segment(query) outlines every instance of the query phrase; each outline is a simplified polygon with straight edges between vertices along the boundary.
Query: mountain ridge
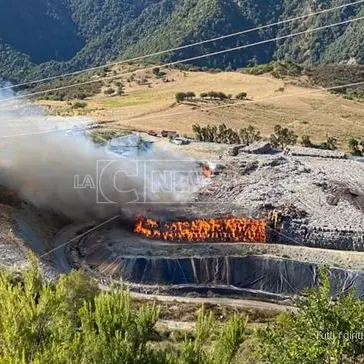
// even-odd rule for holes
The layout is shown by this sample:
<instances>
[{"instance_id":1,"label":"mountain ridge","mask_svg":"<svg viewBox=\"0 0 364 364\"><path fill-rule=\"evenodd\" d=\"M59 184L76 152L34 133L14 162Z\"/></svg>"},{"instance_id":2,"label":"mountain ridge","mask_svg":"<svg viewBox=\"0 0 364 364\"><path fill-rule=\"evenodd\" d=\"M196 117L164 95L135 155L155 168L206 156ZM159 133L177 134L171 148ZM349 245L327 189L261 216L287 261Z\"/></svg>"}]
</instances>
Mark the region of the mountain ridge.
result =
<instances>
[{"instance_id":1,"label":"mountain ridge","mask_svg":"<svg viewBox=\"0 0 364 364\"><path fill-rule=\"evenodd\" d=\"M119 59L124 59L165 50L239 31L322 10L345 3L344 1L326 0L209 0L140 0L136 1L126 0L57 0L56 5L46 0L29 0L26 7L16 6L17 0L11 5L0 0L2 26L0 26L0 77L11 80L29 79L73 71L102 64ZM325 62L351 62L364 63L364 51L361 46L364 39L364 21L263 45L190 62L198 66L217 68L238 68L253 64L265 63L275 59L288 59L300 64L309 65ZM292 22L243 35L188 48L153 58L157 61L174 61L214 52L338 22L364 14L364 5L359 4L301 20ZM23 21L19 32L15 24ZM33 32L23 31L32 28Z\"/></svg>"}]
</instances>

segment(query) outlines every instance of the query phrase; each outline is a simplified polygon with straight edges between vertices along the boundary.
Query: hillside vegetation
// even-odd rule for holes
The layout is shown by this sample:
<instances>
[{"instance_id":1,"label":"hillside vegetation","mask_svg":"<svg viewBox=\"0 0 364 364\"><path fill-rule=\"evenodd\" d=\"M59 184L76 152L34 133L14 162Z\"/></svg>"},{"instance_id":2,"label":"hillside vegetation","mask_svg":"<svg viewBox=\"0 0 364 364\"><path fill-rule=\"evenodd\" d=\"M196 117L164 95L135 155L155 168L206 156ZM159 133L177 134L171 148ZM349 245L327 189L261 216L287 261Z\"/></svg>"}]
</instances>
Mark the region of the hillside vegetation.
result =
<instances>
[{"instance_id":1,"label":"hillside vegetation","mask_svg":"<svg viewBox=\"0 0 364 364\"><path fill-rule=\"evenodd\" d=\"M301 309L297 312L285 312L276 317L271 313L264 313L268 321L248 327L247 322L257 318L244 316L221 307L220 316L225 317L223 324L216 320L212 311L208 312L203 307L199 311L195 324L185 326L191 329L170 331L161 329L158 323L161 314L166 315L166 309L155 304L141 304L132 300L129 292L122 288L115 287L109 292L100 292L96 283L80 271L61 276L57 282L51 283L43 280L33 257L31 267L21 273L6 271L0 272L0 302L2 309L0 320L0 363L27 363L31 364L50 363L59 364L74 363L85 364L94 363L117 364L121 363L138 364L218 364L269 363L273 364L330 363L362 363L364 353L363 336L364 303L351 292L333 300L330 294L331 285L327 272L321 271L320 286L307 291L303 300L297 303Z\"/></svg>"},{"instance_id":2,"label":"hillside vegetation","mask_svg":"<svg viewBox=\"0 0 364 364\"><path fill-rule=\"evenodd\" d=\"M323 0L239 0L182 0L177 2L170 0L141 0L135 1L101 0L96 2L89 0L65 0L54 2L39 0L33 0L23 3L18 0L10 2L2 2L0 16L0 77L12 80L44 76L101 64L116 59L127 58L163 50L289 18L335 6L345 1ZM197 66L219 68L236 68L258 63L265 63L275 58L282 59L290 59L298 63L308 65L321 62L364 61L364 55L361 45L364 39L364 22L359 22L266 44L242 50L194 61ZM160 60L173 60L187 58L242 45L340 21L363 14L364 8L361 4L265 30L189 48L159 57Z\"/></svg>"},{"instance_id":3,"label":"hillside vegetation","mask_svg":"<svg viewBox=\"0 0 364 364\"><path fill-rule=\"evenodd\" d=\"M93 88L76 87L41 96L38 102L49 106L54 115L88 115L98 122L110 124L113 128L146 131L153 129L160 132L164 129L178 131L180 135L194 136L192 125L197 124L204 128L208 125L217 126L223 124L237 131L251 125L261 132L262 138L269 138L275 126L280 125L289 127L300 137L309 136L312 143L321 144L331 137L337 138L338 148L349 152L348 141L352 136L361 139L364 134L364 117L362 87L348 88L334 92L319 91L318 87L332 87L353 82L364 82L363 66L335 66L315 68L303 68L291 63L280 63L248 68L241 72L212 72L190 71L169 68L155 67L153 71L129 73L122 78L120 67L114 67L104 72L101 76L121 75L114 80L95 83ZM71 99L83 98L82 108L75 107L79 104ZM57 81L53 84L58 87L73 81L68 80L61 83ZM122 95L118 92L122 87Z\"/></svg>"}]
</instances>

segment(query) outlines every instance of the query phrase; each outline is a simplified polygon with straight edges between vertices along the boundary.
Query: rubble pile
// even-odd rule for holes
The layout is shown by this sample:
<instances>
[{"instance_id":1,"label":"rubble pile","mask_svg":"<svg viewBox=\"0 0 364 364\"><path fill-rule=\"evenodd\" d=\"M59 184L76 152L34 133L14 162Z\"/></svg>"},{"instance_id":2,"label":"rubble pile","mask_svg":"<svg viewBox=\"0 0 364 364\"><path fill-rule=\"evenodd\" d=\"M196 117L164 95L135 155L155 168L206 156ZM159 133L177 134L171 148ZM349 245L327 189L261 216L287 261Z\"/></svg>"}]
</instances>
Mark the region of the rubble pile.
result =
<instances>
[{"instance_id":1,"label":"rubble pile","mask_svg":"<svg viewBox=\"0 0 364 364\"><path fill-rule=\"evenodd\" d=\"M224 162L226 167L220 175L213 179L200 200L222 204L229 203L239 204L248 208L252 217L263 217L258 215L275 208L279 209L283 206L292 206L299 210L305 211L305 216L295 218L283 214L286 218L281 230L282 234L278 240L284 243L329 248L364 251L364 164L353 160L336 157L329 158L294 155L286 152L271 154L255 154L242 152L238 156L227 158Z\"/></svg>"}]
</instances>

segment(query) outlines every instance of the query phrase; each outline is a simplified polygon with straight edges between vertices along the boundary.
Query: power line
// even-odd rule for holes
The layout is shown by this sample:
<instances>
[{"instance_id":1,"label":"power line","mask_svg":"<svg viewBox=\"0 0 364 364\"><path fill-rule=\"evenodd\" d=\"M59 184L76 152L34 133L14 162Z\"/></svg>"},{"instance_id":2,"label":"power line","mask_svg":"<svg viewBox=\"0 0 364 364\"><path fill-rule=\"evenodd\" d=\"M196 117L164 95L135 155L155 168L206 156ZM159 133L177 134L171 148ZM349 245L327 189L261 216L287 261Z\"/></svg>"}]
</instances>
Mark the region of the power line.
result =
<instances>
[{"instance_id":1,"label":"power line","mask_svg":"<svg viewBox=\"0 0 364 364\"><path fill-rule=\"evenodd\" d=\"M117 219L122 215L118 214L113 217L108 219L109 220L104 221L82 233L73 238L68 240L60 245L50 250L43 254L39 257L40 259L58 250L59 249L64 247L72 242L77 240L85 236L101 227L102 227L111 222Z\"/></svg>"},{"instance_id":2,"label":"power line","mask_svg":"<svg viewBox=\"0 0 364 364\"><path fill-rule=\"evenodd\" d=\"M229 34L201 41L178 47L172 48L162 51L157 52L124 60L116 62L109 63L102 65L88 68L77 71L66 73L59 75L21 83L0 88L0 90L11 89L16 87L20 87L36 83L40 83L57 79L64 77L73 76L83 73L98 70L104 68L144 59L160 55L193 47L199 45L205 44L249 33L292 22L337 10L347 7L356 5L364 2L364 0L360 0L345 4L344 4L319 11L296 17L291 18L277 22Z\"/></svg>"},{"instance_id":3,"label":"power line","mask_svg":"<svg viewBox=\"0 0 364 364\"><path fill-rule=\"evenodd\" d=\"M348 24L358 21L363 20L364 16L356 18L348 20L307 30L282 36L277 37L245 45L214 52L177 61L170 62L161 66L165 67L187 62L212 56L223 54L264 44L290 38L300 35L307 34L341 25ZM24 98L31 96L35 96L52 92L59 91L71 88L114 79L120 78L124 76L146 71L153 70L156 66L149 67L140 69L130 72L124 73L117 75L100 78L101 79L87 81L64 86L46 90L30 93L19 95L4 99L0 100L0 104L9 101Z\"/></svg>"}]
</instances>

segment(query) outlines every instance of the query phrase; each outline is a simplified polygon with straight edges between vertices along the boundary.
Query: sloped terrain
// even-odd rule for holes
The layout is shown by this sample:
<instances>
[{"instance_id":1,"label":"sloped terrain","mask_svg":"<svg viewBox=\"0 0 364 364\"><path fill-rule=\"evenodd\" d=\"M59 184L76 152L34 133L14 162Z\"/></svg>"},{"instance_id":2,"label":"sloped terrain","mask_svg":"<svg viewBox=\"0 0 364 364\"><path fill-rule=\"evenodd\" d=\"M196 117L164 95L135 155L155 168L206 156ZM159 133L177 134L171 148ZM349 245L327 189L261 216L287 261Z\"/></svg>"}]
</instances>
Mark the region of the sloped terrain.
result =
<instances>
[{"instance_id":1,"label":"sloped terrain","mask_svg":"<svg viewBox=\"0 0 364 364\"><path fill-rule=\"evenodd\" d=\"M111 1L63 0L55 6L45 1L34 0L24 7L15 2L0 4L0 46L7 52L0 57L0 76L10 79L19 79L26 76L32 78L43 75L48 75L105 63L113 59L128 58L164 50L195 42L318 11L338 5L334 0L322 1L261 0L257 1L247 0L242 1L230 0L184 0L177 2L169 0ZM251 64L268 62L274 58L289 59L302 64L309 65L321 62L364 61L361 46L363 38L363 21L275 42L268 43L244 50L193 61L198 66L217 67L241 67ZM159 57L164 60L176 60L204 54L322 26L362 15L363 6L360 4L317 16L247 34L186 49Z\"/></svg>"},{"instance_id":2,"label":"sloped terrain","mask_svg":"<svg viewBox=\"0 0 364 364\"><path fill-rule=\"evenodd\" d=\"M28 265L28 256L32 251L39 256L44 255L52 246L53 238L61 227L67 224L67 220L55 215L48 211L40 211L33 206L21 200L15 192L0 186L0 268L9 268L17 270ZM41 266L45 276L48 279L54 279L59 273L54 267L52 260L52 255L45 255L41 262Z\"/></svg>"}]
</instances>

